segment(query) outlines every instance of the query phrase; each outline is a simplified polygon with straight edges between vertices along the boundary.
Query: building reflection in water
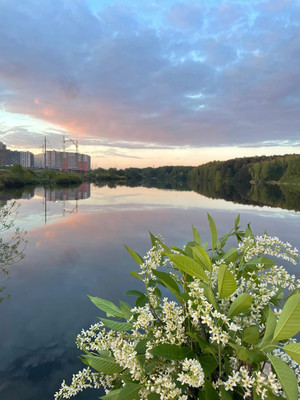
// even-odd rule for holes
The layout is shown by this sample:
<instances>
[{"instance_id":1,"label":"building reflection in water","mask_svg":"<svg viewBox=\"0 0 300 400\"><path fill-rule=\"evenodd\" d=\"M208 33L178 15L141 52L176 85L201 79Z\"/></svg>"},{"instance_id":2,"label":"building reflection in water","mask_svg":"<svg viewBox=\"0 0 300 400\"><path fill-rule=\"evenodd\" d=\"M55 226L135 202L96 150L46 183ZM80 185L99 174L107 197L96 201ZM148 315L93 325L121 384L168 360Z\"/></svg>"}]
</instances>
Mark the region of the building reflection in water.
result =
<instances>
[{"instance_id":1,"label":"building reflection in water","mask_svg":"<svg viewBox=\"0 0 300 400\"><path fill-rule=\"evenodd\" d=\"M90 183L83 183L78 187L58 188L52 189L54 188L40 187L35 189L35 195L40 196L44 198L48 201L58 201L77 200L86 199L90 197Z\"/></svg>"},{"instance_id":2,"label":"building reflection in water","mask_svg":"<svg viewBox=\"0 0 300 400\"><path fill-rule=\"evenodd\" d=\"M63 216L74 213L78 212L78 200L86 199L90 197L90 183L82 183L79 187L58 188L54 188L40 187L35 189L34 195L38 197L42 197L44 206L44 221L46 225L48 216L47 202L62 202L62 212ZM66 207L66 201L76 201L75 205L73 205Z\"/></svg>"}]
</instances>

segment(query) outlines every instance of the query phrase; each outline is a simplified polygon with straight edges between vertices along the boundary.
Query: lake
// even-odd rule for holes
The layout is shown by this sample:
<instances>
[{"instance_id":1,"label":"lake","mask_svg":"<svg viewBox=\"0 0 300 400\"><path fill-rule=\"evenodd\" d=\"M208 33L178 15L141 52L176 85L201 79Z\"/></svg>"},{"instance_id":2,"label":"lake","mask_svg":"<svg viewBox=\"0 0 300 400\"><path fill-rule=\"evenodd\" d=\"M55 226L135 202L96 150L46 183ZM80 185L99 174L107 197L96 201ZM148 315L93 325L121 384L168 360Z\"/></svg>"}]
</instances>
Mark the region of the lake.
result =
<instances>
[{"instance_id":1,"label":"lake","mask_svg":"<svg viewBox=\"0 0 300 400\"><path fill-rule=\"evenodd\" d=\"M168 245L182 246L192 238L191 224L198 228L204 241L210 240L207 212L211 214L217 225L219 236L232 228L236 217L240 213L243 228L250 221L254 234L263 234L266 227L269 234L291 243L300 249L300 212L276 208L242 205L223 200L211 199L191 191L180 191L138 187L97 187L84 184L80 188L50 191L39 188L27 193L17 200L20 205L15 225L27 230L27 243L24 260L9 267L8 277L1 276L0 286L5 286L4 293L12 296L0 303L1 328L0 333L1 350L0 365L0 400L51 400L64 378L69 384L73 373L83 368L74 341L74 335L93 324L100 312L89 300L87 295L97 296L114 301L118 299L129 300L123 295L125 291L136 287L136 280L130 276L130 271L137 267L125 249L124 244L143 255L150 248L149 231L156 235L161 234ZM91 390L82 393L76 399L95 399L99 397L99 392ZM299 266L290 266L288 270L299 277Z\"/></svg>"}]
</instances>

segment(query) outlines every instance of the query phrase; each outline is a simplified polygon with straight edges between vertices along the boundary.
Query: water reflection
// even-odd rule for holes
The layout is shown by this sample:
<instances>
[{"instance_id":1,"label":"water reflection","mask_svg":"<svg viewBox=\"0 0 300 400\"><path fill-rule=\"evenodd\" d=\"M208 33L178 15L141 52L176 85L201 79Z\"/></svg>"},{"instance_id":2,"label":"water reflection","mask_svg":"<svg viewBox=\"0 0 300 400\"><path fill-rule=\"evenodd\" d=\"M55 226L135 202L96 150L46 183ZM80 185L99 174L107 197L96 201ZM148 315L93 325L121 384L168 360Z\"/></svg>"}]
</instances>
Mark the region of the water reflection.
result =
<instances>
[{"instance_id":1,"label":"water reflection","mask_svg":"<svg viewBox=\"0 0 300 400\"><path fill-rule=\"evenodd\" d=\"M1 201L0 204L0 303L4 300L10 298L10 294L5 293L6 288L5 283L9 278L9 271L11 266L23 260L26 243L25 236L26 232L15 226L15 218L16 220L18 205L14 202L8 205L6 201Z\"/></svg>"},{"instance_id":2,"label":"water reflection","mask_svg":"<svg viewBox=\"0 0 300 400\"><path fill-rule=\"evenodd\" d=\"M45 198L48 201L58 201L75 200L86 199L90 197L90 184L87 183L83 183L77 187L57 188L41 187L35 188L34 195L36 196Z\"/></svg>"},{"instance_id":3,"label":"water reflection","mask_svg":"<svg viewBox=\"0 0 300 400\"><path fill-rule=\"evenodd\" d=\"M83 200L67 199L47 202L48 223L44 226L44 210L43 197L36 193L29 199L21 199L17 224L28 228L26 258L11 270L11 278L7 284L12 299L0 305L1 326L0 335L1 346L0 369L0 400L50 400L63 379L70 381L72 374L82 368L74 342L74 335L96 321L96 316L101 314L88 299L86 295L99 296L114 301L119 298L131 302L122 294L127 290L137 286L139 282L130 277L130 271L135 268L135 264L124 248L124 243L143 255L150 246L148 231L162 235L168 244L181 246L192 238L191 223L201 231L203 241L209 240L210 235L207 219L207 211L215 218L220 236L230 229L237 214L241 213L241 223L244 227L250 220L254 233L263 233L266 226L270 235L280 235L281 239L300 247L299 228L300 213L284 210L249 206L230 203L220 199L212 200L193 192L124 187L114 188L90 186L90 196ZM100 397L92 391L75 398L88 400ZM63 207L70 211L76 204L78 200L77 212L63 214ZM290 271L299 275L296 268L292 266Z\"/></svg>"},{"instance_id":4,"label":"water reflection","mask_svg":"<svg viewBox=\"0 0 300 400\"><path fill-rule=\"evenodd\" d=\"M296 185L283 185L269 184L251 185L246 183L242 185L234 186L228 183L222 184L221 182L211 181L202 181L197 182L192 182L191 185L192 190L207 197L217 199L222 199L236 203L263 206L267 206L291 210L300 211L300 188Z\"/></svg>"}]
</instances>

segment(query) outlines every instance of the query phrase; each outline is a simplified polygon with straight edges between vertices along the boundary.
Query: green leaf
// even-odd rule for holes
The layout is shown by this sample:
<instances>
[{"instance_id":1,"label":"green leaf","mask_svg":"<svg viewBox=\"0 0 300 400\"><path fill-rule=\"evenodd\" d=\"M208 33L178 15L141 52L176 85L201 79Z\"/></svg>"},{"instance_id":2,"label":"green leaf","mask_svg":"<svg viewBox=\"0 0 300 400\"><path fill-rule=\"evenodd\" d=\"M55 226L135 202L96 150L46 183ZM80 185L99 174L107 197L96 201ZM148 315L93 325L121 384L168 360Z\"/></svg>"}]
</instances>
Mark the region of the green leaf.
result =
<instances>
[{"instance_id":1,"label":"green leaf","mask_svg":"<svg viewBox=\"0 0 300 400\"><path fill-rule=\"evenodd\" d=\"M253 363L260 364L266 360L266 358L265 354L260 351L256 348L255 348L251 350L250 349L250 353L249 357L252 364Z\"/></svg>"},{"instance_id":2,"label":"green leaf","mask_svg":"<svg viewBox=\"0 0 300 400\"><path fill-rule=\"evenodd\" d=\"M189 257L193 258L193 249L195 245L195 242L194 241L190 241L186 243L184 247L184 252L182 253Z\"/></svg>"},{"instance_id":3,"label":"green leaf","mask_svg":"<svg viewBox=\"0 0 300 400\"><path fill-rule=\"evenodd\" d=\"M171 245L173 246L170 246L170 249L175 250L177 252L182 253L180 254L185 254L183 249L180 248L176 246Z\"/></svg>"},{"instance_id":4,"label":"green leaf","mask_svg":"<svg viewBox=\"0 0 300 400\"><path fill-rule=\"evenodd\" d=\"M192 350L188 347L184 346L185 347L180 347L175 345L169 344L161 344L154 347L149 352L155 356L161 357L170 360L182 360L192 355L193 354Z\"/></svg>"},{"instance_id":5,"label":"green leaf","mask_svg":"<svg viewBox=\"0 0 300 400\"><path fill-rule=\"evenodd\" d=\"M201 246L201 238L200 234L196 228L195 229L194 225L192 225L193 237L194 242L200 246Z\"/></svg>"},{"instance_id":6,"label":"green leaf","mask_svg":"<svg viewBox=\"0 0 300 400\"><path fill-rule=\"evenodd\" d=\"M156 369L157 365L157 360L155 360L151 362L148 361L145 366L145 373L148 374L154 370L152 369Z\"/></svg>"},{"instance_id":7,"label":"green leaf","mask_svg":"<svg viewBox=\"0 0 300 400\"><path fill-rule=\"evenodd\" d=\"M217 244L216 249L219 250L223 249L227 242L230 236L231 236L230 233L226 233L225 235L218 240Z\"/></svg>"},{"instance_id":8,"label":"green leaf","mask_svg":"<svg viewBox=\"0 0 300 400\"><path fill-rule=\"evenodd\" d=\"M247 227L245 233L245 238L250 237L253 239L254 239L254 236L250 227L250 224L247 224Z\"/></svg>"},{"instance_id":9,"label":"green leaf","mask_svg":"<svg viewBox=\"0 0 300 400\"><path fill-rule=\"evenodd\" d=\"M141 280L143 280L139 273L138 272L133 270L133 271L130 272L130 275L135 278Z\"/></svg>"},{"instance_id":10,"label":"green leaf","mask_svg":"<svg viewBox=\"0 0 300 400\"><path fill-rule=\"evenodd\" d=\"M237 283L235 279L233 274L228 270L226 265L222 264L219 268L218 273L218 285L219 299L227 298L235 292L237 287Z\"/></svg>"},{"instance_id":11,"label":"green leaf","mask_svg":"<svg viewBox=\"0 0 300 400\"><path fill-rule=\"evenodd\" d=\"M137 353L138 354L145 354L147 348L147 344L149 340L149 338L143 338L145 339L141 339L137 344L135 348L135 350Z\"/></svg>"},{"instance_id":12,"label":"green leaf","mask_svg":"<svg viewBox=\"0 0 300 400\"><path fill-rule=\"evenodd\" d=\"M198 400L206 400L206 397L203 391L199 391L198 394Z\"/></svg>"},{"instance_id":13,"label":"green leaf","mask_svg":"<svg viewBox=\"0 0 300 400\"><path fill-rule=\"evenodd\" d=\"M239 229L238 228L238 225L240 221L240 213L235 220L235 230Z\"/></svg>"},{"instance_id":14,"label":"green leaf","mask_svg":"<svg viewBox=\"0 0 300 400\"><path fill-rule=\"evenodd\" d=\"M253 325L254 326L247 327L244 329L243 334L243 341L247 342L245 343L253 344L253 345L257 343L259 339L259 333L260 335L259 329L258 327Z\"/></svg>"},{"instance_id":15,"label":"green leaf","mask_svg":"<svg viewBox=\"0 0 300 400\"><path fill-rule=\"evenodd\" d=\"M136 262L140 265L142 265L144 262L143 258L137 253L133 250L129 248L126 246L124 246L125 248Z\"/></svg>"},{"instance_id":16,"label":"green leaf","mask_svg":"<svg viewBox=\"0 0 300 400\"><path fill-rule=\"evenodd\" d=\"M221 386L221 399L224 400L232 400L233 396L233 392L231 391L226 391L225 387L223 386Z\"/></svg>"},{"instance_id":17,"label":"green leaf","mask_svg":"<svg viewBox=\"0 0 300 400\"><path fill-rule=\"evenodd\" d=\"M276 325L277 321L276 317L274 313L270 307L268 307L268 309L266 317L266 326L264 335L261 343L259 347L262 348L263 348L269 345L272 341Z\"/></svg>"},{"instance_id":18,"label":"green leaf","mask_svg":"<svg viewBox=\"0 0 300 400\"><path fill-rule=\"evenodd\" d=\"M207 376L208 376L217 368L218 364L218 363L214 357L210 355L202 355L198 357L198 359L202 367L206 377Z\"/></svg>"},{"instance_id":19,"label":"green leaf","mask_svg":"<svg viewBox=\"0 0 300 400\"><path fill-rule=\"evenodd\" d=\"M249 361L250 352L246 347L242 346L236 346L237 355L239 359L245 362Z\"/></svg>"},{"instance_id":20,"label":"green leaf","mask_svg":"<svg viewBox=\"0 0 300 400\"><path fill-rule=\"evenodd\" d=\"M147 305L148 299L144 294L142 295L136 299L136 301L135 306L138 307L143 307L146 303Z\"/></svg>"},{"instance_id":21,"label":"green leaf","mask_svg":"<svg viewBox=\"0 0 300 400\"><path fill-rule=\"evenodd\" d=\"M260 257L258 258L254 258L250 260L246 263L246 266L255 266L258 264L264 265L264 269L267 269L277 264L276 263L274 260L273 260L267 257Z\"/></svg>"},{"instance_id":22,"label":"green leaf","mask_svg":"<svg viewBox=\"0 0 300 400\"><path fill-rule=\"evenodd\" d=\"M288 400L298 400L298 386L297 379L295 375L289 366L281 359L275 356L268 354L268 357L283 388L285 394Z\"/></svg>"},{"instance_id":23,"label":"green leaf","mask_svg":"<svg viewBox=\"0 0 300 400\"><path fill-rule=\"evenodd\" d=\"M300 317L300 294L296 294L288 299L281 312L277 325L275 329L273 340L278 340L276 341L284 340L290 338L298 333L300 329L300 323L299 325Z\"/></svg>"},{"instance_id":24,"label":"green leaf","mask_svg":"<svg viewBox=\"0 0 300 400\"><path fill-rule=\"evenodd\" d=\"M123 314L119 308L113 303L107 300L96 297L88 296L93 303L100 309L105 312L108 317L112 317L110 316L116 317L123 318Z\"/></svg>"},{"instance_id":25,"label":"green leaf","mask_svg":"<svg viewBox=\"0 0 300 400\"><path fill-rule=\"evenodd\" d=\"M213 290L206 284L204 282L200 282L199 286L204 289L204 294L208 301L212 304L215 309L219 310L219 306L215 298Z\"/></svg>"},{"instance_id":26,"label":"green leaf","mask_svg":"<svg viewBox=\"0 0 300 400\"><path fill-rule=\"evenodd\" d=\"M284 296L283 290L281 287L276 293L270 300L270 302L276 306L277 307L281 308L281 303Z\"/></svg>"},{"instance_id":27,"label":"green leaf","mask_svg":"<svg viewBox=\"0 0 300 400\"><path fill-rule=\"evenodd\" d=\"M186 334L187 335L193 339L194 339L194 341L198 343L201 349L201 352L207 354L209 353L213 355L214 357L216 354L216 352L213 346L203 339L197 334L195 332L191 332L187 331Z\"/></svg>"},{"instance_id":28,"label":"green leaf","mask_svg":"<svg viewBox=\"0 0 300 400\"><path fill-rule=\"evenodd\" d=\"M212 269L212 266L210 258L206 250L199 246L194 246L192 249L192 254L196 261L198 261L203 268L209 271L213 270Z\"/></svg>"},{"instance_id":29,"label":"green leaf","mask_svg":"<svg viewBox=\"0 0 300 400\"><path fill-rule=\"evenodd\" d=\"M208 277L204 271L200 264L193 259L187 256L183 255L169 255L170 260L178 267L178 269L186 273L191 276L198 278L204 281L209 281Z\"/></svg>"},{"instance_id":30,"label":"green leaf","mask_svg":"<svg viewBox=\"0 0 300 400\"><path fill-rule=\"evenodd\" d=\"M236 262L240 256L237 248L230 248L222 257L222 259L228 263L232 262Z\"/></svg>"},{"instance_id":31,"label":"green leaf","mask_svg":"<svg viewBox=\"0 0 300 400\"><path fill-rule=\"evenodd\" d=\"M283 350L294 360L299 364L300 364L300 343L291 343L293 344L289 344L283 347Z\"/></svg>"},{"instance_id":32,"label":"green leaf","mask_svg":"<svg viewBox=\"0 0 300 400\"><path fill-rule=\"evenodd\" d=\"M150 393L148 396L148 400L160 400L160 395L156 393Z\"/></svg>"},{"instance_id":33,"label":"green leaf","mask_svg":"<svg viewBox=\"0 0 300 400\"><path fill-rule=\"evenodd\" d=\"M145 354L138 354L137 353L136 358L140 364L142 366L146 365L145 364L146 359Z\"/></svg>"},{"instance_id":34,"label":"green leaf","mask_svg":"<svg viewBox=\"0 0 300 400\"><path fill-rule=\"evenodd\" d=\"M213 400L219 400L219 397L217 392L209 381L206 380L205 383L204 387L206 396L206 399Z\"/></svg>"},{"instance_id":35,"label":"green leaf","mask_svg":"<svg viewBox=\"0 0 300 400\"><path fill-rule=\"evenodd\" d=\"M94 368L95 370L104 374L111 375L117 373L118 373L123 370L123 366L122 368L119 364L117 364L114 358L109 356L108 357L89 355L84 355L84 359L90 367Z\"/></svg>"},{"instance_id":36,"label":"green leaf","mask_svg":"<svg viewBox=\"0 0 300 400\"><path fill-rule=\"evenodd\" d=\"M119 300L121 310L125 319L127 320L131 318L130 317L134 314L131 311L131 306L125 302L121 300Z\"/></svg>"},{"instance_id":37,"label":"green leaf","mask_svg":"<svg viewBox=\"0 0 300 400\"><path fill-rule=\"evenodd\" d=\"M210 215L209 212L207 215L208 217L210 229L211 235L212 249L213 251L216 247L217 243L217 231L215 223L213 219Z\"/></svg>"},{"instance_id":38,"label":"green leaf","mask_svg":"<svg viewBox=\"0 0 300 400\"><path fill-rule=\"evenodd\" d=\"M231 318L236 315L246 312L250 307L252 303L252 296L246 293L242 293L233 301L229 309L228 313L228 317Z\"/></svg>"},{"instance_id":39,"label":"green leaf","mask_svg":"<svg viewBox=\"0 0 300 400\"><path fill-rule=\"evenodd\" d=\"M180 290L176 282L170 274L165 272L154 270L152 272L162 283L165 286L169 289L174 293L180 293Z\"/></svg>"},{"instance_id":40,"label":"green leaf","mask_svg":"<svg viewBox=\"0 0 300 400\"><path fill-rule=\"evenodd\" d=\"M261 362L265 361L265 355L257 349L253 349L249 350L249 349L243 346L241 346L231 342L229 342L229 345L236 350L236 353L239 359L245 362L250 363L260 364Z\"/></svg>"},{"instance_id":41,"label":"green leaf","mask_svg":"<svg viewBox=\"0 0 300 400\"><path fill-rule=\"evenodd\" d=\"M166 253L166 254L170 255L168 254L172 254L171 250L158 238L156 236L156 242L163 248Z\"/></svg>"},{"instance_id":42,"label":"green leaf","mask_svg":"<svg viewBox=\"0 0 300 400\"><path fill-rule=\"evenodd\" d=\"M114 389L116 390L111 390L110 392L105 395L101 397L100 398L100 399L107 400L117 400L120 393L122 389Z\"/></svg>"},{"instance_id":43,"label":"green leaf","mask_svg":"<svg viewBox=\"0 0 300 400\"><path fill-rule=\"evenodd\" d=\"M131 383L126 383L126 384L121 390L117 399L118 400L139 400L139 392L142 387L142 385L141 384Z\"/></svg>"},{"instance_id":44,"label":"green leaf","mask_svg":"<svg viewBox=\"0 0 300 400\"><path fill-rule=\"evenodd\" d=\"M129 331L133 329L133 325L131 323L125 322L120 322L103 318L100 318L100 319L106 327L107 327L115 331Z\"/></svg>"},{"instance_id":45,"label":"green leaf","mask_svg":"<svg viewBox=\"0 0 300 400\"><path fill-rule=\"evenodd\" d=\"M156 243L157 238L149 231L150 238L151 242L151 246L153 247L157 244Z\"/></svg>"}]
</instances>

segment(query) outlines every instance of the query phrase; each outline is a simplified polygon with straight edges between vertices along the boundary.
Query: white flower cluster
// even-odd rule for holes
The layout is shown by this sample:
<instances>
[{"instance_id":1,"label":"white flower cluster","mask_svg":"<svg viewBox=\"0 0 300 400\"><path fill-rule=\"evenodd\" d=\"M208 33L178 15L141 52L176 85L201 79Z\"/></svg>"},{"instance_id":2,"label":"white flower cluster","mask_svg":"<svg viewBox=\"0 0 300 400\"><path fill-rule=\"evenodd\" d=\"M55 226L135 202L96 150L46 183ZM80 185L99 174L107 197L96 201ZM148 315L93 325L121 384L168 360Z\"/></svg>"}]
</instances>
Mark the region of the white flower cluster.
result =
<instances>
[{"instance_id":1,"label":"white flower cluster","mask_svg":"<svg viewBox=\"0 0 300 400\"><path fill-rule=\"evenodd\" d=\"M226 391L233 391L238 386L242 387L244 392L243 398L251 397L253 387L258 396L263 400L268 397L268 393L270 390L273 394L278 395L282 392L281 386L277 379L276 375L270 371L268 374L260 371L255 371L252 373L249 372L246 367L243 366L236 370L232 373L225 382L220 381L220 380L214 383L214 388L220 388L223 384Z\"/></svg>"},{"instance_id":2,"label":"white flower cluster","mask_svg":"<svg viewBox=\"0 0 300 400\"><path fill-rule=\"evenodd\" d=\"M175 399L187 400L183 390L177 386L176 381L182 371L186 373L181 375L182 380L184 375L189 376L190 382L197 388L204 377L200 363L194 360L192 364L192 370L188 373L185 368L188 364L188 360L181 366L179 362L175 362L160 366L155 367L150 374L147 374L138 359L135 348L139 341L150 334L154 337L148 340L145 356L147 360L151 360L154 356L149 352L155 345L167 343L180 345L190 340L185 334L184 322L186 317L182 308L175 302L164 298L159 307L161 309L159 316L161 322L158 323L153 316L149 303L142 307L135 307L131 310L134 316L128 321L132 323L133 327L131 332L122 332L108 331L104 326L102 322L92 325L89 330L82 330L77 337L77 345L80 349L90 351L96 352L108 350L118 364L130 373L132 379L143 383L144 389L141 391L140 398L146 397L152 392L159 394L162 400ZM68 398L79 392L74 389L73 381L70 386L63 384L56 398ZM107 381L102 385L107 388ZM197 371L202 372L196 376Z\"/></svg>"},{"instance_id":3,"label":"white flower cluster","mask_svg":"<svg viewBox=\"0 0 300 400\"><path fill-rule=\"evenodd\" d=\"M157 244L158 245L154 246L149 250L144 258L144 262L140 266L141 271L139 273L143 279L146 284L148 283L150 279L154 279L156 277L152 274L152 270L156 270L161 264L162 260L162 254L163 249Z\"/></svg>"},{"instance_id":4,"label":"white flower cluster","mask_svg":"<svg viewBox=\"0 0 300 400\"><path fill-rule=\"evenodd\" d=\"M201 335L202 331L201 327L204 323L208 328L208 332L210 335L209 342L225 345L228 343L229 337L226 327L230 331L236 332L242 328L230 320L225 314L215 310L210 302L206 298L204 294L204 290L201 286L201 280L195 279L189 286L189 293L190 299L188 302L188 313L192 320L193 325L199 332Z\"/></svg>"},{"instance_id":5,"label":"white flower cluster","mask_svg":"<svg viewBox=\"0 0 300 400\"><path fill-rule=\"evenodd\" d=\"M159 395L161 400L169 400L180 399L184 400L181 388L177 387L176 382L174 379L174 373L176 376L176 370L175 363L171 363L163 366L158 367L155 371L148 376L146 380L144 385L144 389L139 393L141 399L148 399L149 393L155 393Z\"/></svg>"},{"instance_id":6,"label":"white flower cluster","mask_svg":"<svg viewBox=\"0 0 300 400\"><path fill-rule=\"evenodd\" d=\"M288 261L296 265L296 260L294 259L299 257L299 254L296 248L292 249L291 243L281 241L278 237L271 237L266 234L262 236L256 236L255 239L251 238L250 236L245 238L241 244L239 245L239 249L241 252L245 252L244 257L245 263L255 256L268 255L283 259Z\"/></svg>"},{"instance_id":7,"label":"white flower cluster","mask_svg":"<svg viewBox=\"0 0 300 400\"><path fill-rule=\"evenodd\" d=\"M111 378L102 376L98 373L93 373L89 367L84 369L73 376L72 380L71 385L66 385L65 381L63 381L60 390L56 392L54 398L57 399L68 399L76 395L82 391L87 388L99 388L102 386L109 388L111 382L106 381Z\"/></svg>"},{"instance_id":8,"label":"white flower cluster","mask_svg":"<svg viewBox=\"0 0 300 400\"><path fill-rule=\"evenodd\" d=\"M178 377L178 381L182 383L182 384L186 384L192 387L196 387L197 388L203 386L205 377L204 374L203 369L199 361L195 359L188 359L186 358L182 363L182 371L184 372L179 373Z\"/></svg>"}]
</instances>

